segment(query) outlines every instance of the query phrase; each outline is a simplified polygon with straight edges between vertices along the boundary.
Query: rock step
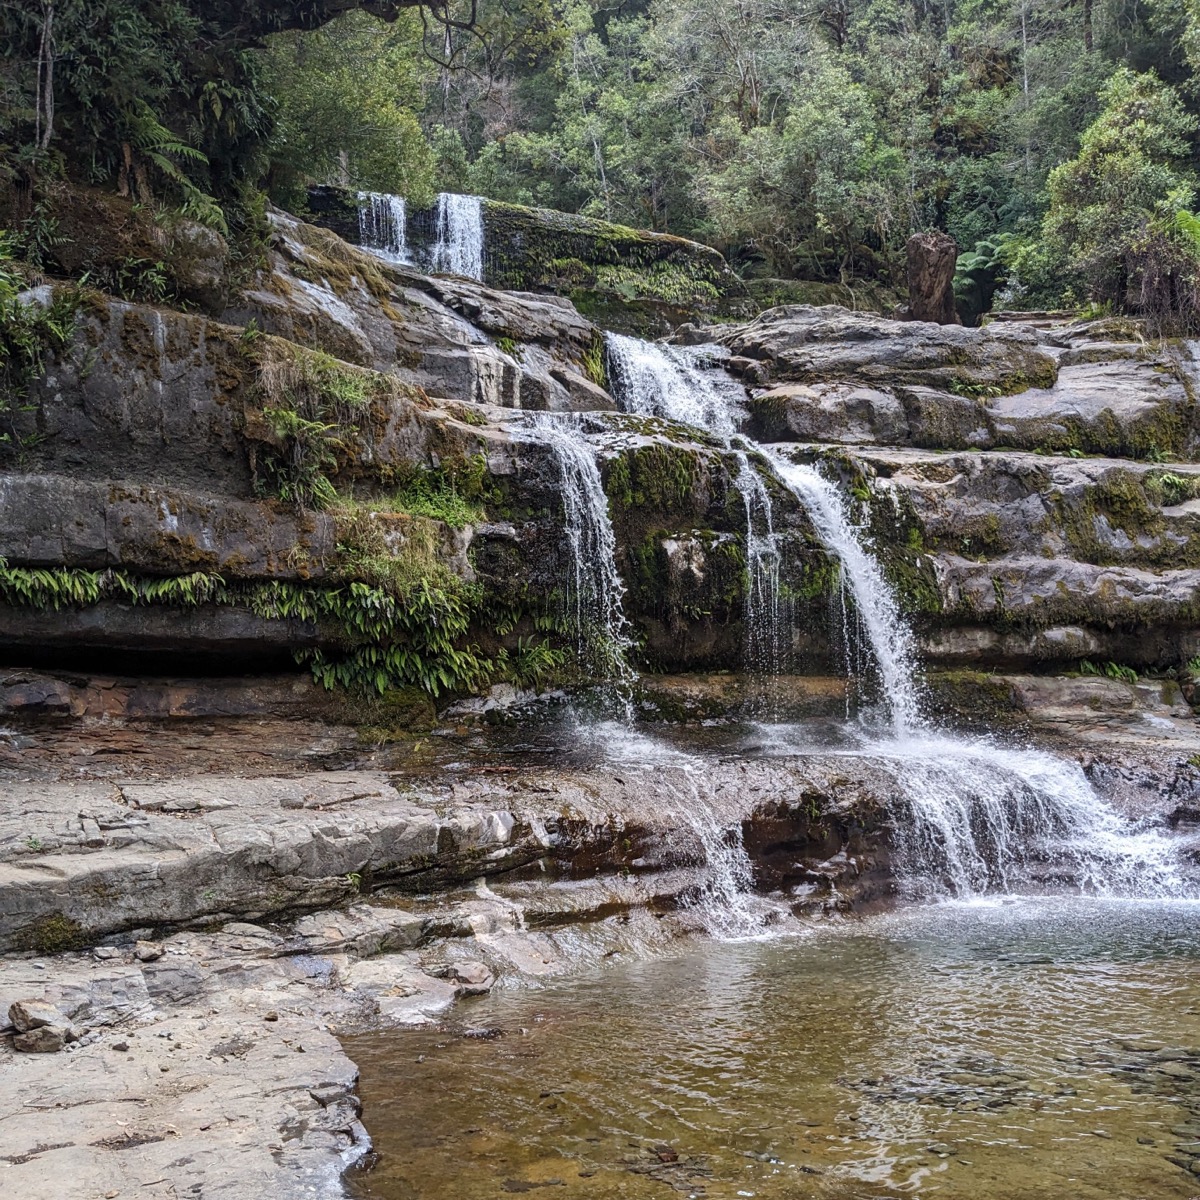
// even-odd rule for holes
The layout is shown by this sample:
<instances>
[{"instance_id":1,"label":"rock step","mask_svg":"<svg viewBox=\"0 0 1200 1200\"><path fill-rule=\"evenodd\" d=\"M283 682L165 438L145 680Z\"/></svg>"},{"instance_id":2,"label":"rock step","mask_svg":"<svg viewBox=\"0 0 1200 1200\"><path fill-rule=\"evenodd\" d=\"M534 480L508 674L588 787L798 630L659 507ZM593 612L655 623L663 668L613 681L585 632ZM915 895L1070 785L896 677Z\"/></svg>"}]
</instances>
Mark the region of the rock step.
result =
<instances>
[{"instance_id":1,"label":"rock step","mask_svg":"<svg viewBox=\"0 0 1200 1200\"><path fill-rule=\"evenodd\" d=\"M1080 659L1100 657L1139 666L1179 667L1200 652L1200 474L1196 464L1150 463L1001 451L943 453L902 447L803 445L789 449L785 443L774 450L822 464L866 500L863 515L872 542L905 605L919 625L927 657L935 664L967 664L1020 669L1036 664L1076 665Z\"/></svg>"},{"instance_id":2,"label":"rock step","mask_svg":"<svg viewBox=\"0 0 1200 1200\"><path fill-rule=\"evenodd\" d=\"M938 449L1004 448L1105 454L1147 460L1165 456L1192 459L1200 452L1200 429L1194 399L1198 370L1189 345L1139 340L1136 332L1110 321L1065 323L1046 329L1001 323L980 330L897 321L832 307L787 306L765 312L745 325L681 330L682 341L718 343L730 353L729 363L754 387L746 433L764 441L815 441L848 445L881 444Z\"/></svg>"},{"instance_id":3,"label":"rock step","mask_svg":"<svg viewBox=\"0 0 1200 1200\"><path fill-rule=\"evenodd\" d=\"M743 820L762 807L793 814L798 845L811 840L820 859L849 834L836 823L825 827L809 807L796 808L795 796L830 797L842 765L837 759L714 763L698 800L694 774L680 767L489 777L423 790L373 771L325 772L291 778L270 776L252 779L205 776L168 783L88 783L0 786L0 949L46 952L89 944L122 930L164 929L234 919L256 919L337 906L364 891L389 886L408 892L436 892L473 880L531 868L557 876L620 870L648 873L702 860L702 849L688 814L696 803L719 805L725 821ZM874 809L879 784L869 773L853 793L865 806L860 822Z\"/></svg>"}]
</instances>

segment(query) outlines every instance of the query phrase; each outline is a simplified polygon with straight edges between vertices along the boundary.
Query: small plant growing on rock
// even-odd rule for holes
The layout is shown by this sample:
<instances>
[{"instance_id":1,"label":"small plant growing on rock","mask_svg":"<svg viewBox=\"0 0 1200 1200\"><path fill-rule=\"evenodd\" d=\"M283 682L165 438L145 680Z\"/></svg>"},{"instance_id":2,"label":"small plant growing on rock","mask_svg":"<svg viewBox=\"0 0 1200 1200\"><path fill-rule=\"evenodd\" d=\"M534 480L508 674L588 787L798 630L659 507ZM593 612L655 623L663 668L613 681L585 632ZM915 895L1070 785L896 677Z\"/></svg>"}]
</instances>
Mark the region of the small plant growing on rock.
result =
<instances>
[{"instance_id":1,"label":"small plant growing on rock","mask_svg":"<svg viewBox=\"0 0 1200 1200\"><path fill-rule=\"evenodd\" d=\"M1087 660L1082 660L1079 669L1081 675L1088 676L1099 676L1136 685L1139 678L1137 671L1130 667L1110 661L1103 664L1097 664Z\"/></svg>"},{"instance_id":2,"label":"small plant growing on rock","mask_svg":"<svg viewBox=\"0 0 1200 1200\"><path fill-rule=\"evenodd\" d=\"M247 432L265 447L254 459L280 500L303 507L325 507L336 499L337 492L328 475L335 474L360 434L359 423L367 416L373 395L380 382L369 373L339 362L327 353L285 348L271 340L260 353L257 384L263 404L257 421L247 420Z\"/></svg>"}]
</instances>

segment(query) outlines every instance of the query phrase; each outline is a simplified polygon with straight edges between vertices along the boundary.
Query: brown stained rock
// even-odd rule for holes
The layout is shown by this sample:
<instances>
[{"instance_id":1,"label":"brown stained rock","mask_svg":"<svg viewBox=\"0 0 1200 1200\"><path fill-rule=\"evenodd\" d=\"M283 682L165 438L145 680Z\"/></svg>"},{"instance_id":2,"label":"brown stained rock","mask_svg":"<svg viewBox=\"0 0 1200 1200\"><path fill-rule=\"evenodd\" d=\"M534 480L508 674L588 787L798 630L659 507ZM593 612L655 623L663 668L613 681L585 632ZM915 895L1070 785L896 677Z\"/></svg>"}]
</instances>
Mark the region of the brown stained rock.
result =
<instances>
[{"instance_id":1,"label":"brown stained rock","mask_svg":"<svg viewBox=\"0 0 1200 1200\"><path fill-rule=\"evenodd\" d=\"M13 1039L14 1050L24 1053L53 1053L63 1050L67 1041L67 1030L61 1027L45 1025L15 1035Z\"/></svg>"},{"instance_id":2,"label":"brown stained rock","mask_svg":"<svg viewBox=\"0 0 1200 1200\"><path fill-rule=\"evenodd\" d=\"M65 1022L63 1015L55 1005L40 999L17 1000L10 1005L8 1014L10 1022L20 1035L48 1026L63 1026Z\"/></svg>"},{"instance_id":3,"label":"brown stained rock","mask_svg":"<svg viewBox=\"0 0 1200 1200\"><path fill-rule=\"evenodd\" d=\"M942 325L962 324L955 309L953 279L959 247L952 237L940 230L914 234L907 242L907 274L910 314L914 320L931 322Z\"/></svg>"},{"instance_id":4,"label":"brown stained rock","mask_svg":"<svg viewBox=\"0 0 1200 1200\"><path fill-rule=\"evenodd\" d=\"M163 957L165 951L162 944L143 940L136 942L134 953L139 962L153 962Z\"/></svg>"}]
</instances>

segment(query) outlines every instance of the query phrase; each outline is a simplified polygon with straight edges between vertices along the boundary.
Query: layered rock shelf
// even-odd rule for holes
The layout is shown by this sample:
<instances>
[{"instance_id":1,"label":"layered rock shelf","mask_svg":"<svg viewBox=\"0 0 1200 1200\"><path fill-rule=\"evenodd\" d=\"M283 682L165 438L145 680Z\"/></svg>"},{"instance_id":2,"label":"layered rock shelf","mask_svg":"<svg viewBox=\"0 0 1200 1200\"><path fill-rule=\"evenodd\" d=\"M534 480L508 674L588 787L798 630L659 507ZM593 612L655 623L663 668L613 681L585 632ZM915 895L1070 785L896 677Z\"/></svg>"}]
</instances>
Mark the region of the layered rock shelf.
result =
<instances>
[{"instance_id":1,"label":"layered rock shelf","mask_svg":"<svg viewBox=\"0 0 1200 1200\"><path fill-rule=\"evenodd\" d=\"M746 857L740 895L776 925L835 919L895 902L911 759L838 737L847 716L877 700L878 684L853 656L842 570L779 464L814 464L838 484L919 643L927 737L948 726L1010 733L1066 756L1118 811L1173 834L1196 866L1200 747L1194 716L1200 647L1200 446L1192 346L1152 340L1126 321L997 321L980 329L897 321L836 307L783 306L751 317L742 287L715 250L557 214L486 204L487 282L429 273L356 247L345 194L313 199L325 228L274 210L261 261L236 275L218 238L180 226L172 303L126 300L52 278L23 296L30 306L71 300L74 324L16 416L0 484L0 1013L11 1014L1 1050L0 1177L21 1197L342 1195L341 1174L370 1148L337 1034L433 1019L469 1026L455 1002L505 981L564 973L599 957L655 952L706 926L716 887L710 860L732 846ZM721 432L624 411L605 333L663 331L729 407ZM568 429L602 505L588 526L556 434ZM623 758L569 703L591 685L591 699L637 746ZM769 667L753 654L768 576L785 634ZM599 597L580 548L610 557L617 584ZM107 242L93 232L62 271L100 269ZM754 537L753 504L770 513L769 558ZM98 229L120 206L110 198L85 209ZM762 717L801 722L786 737Z\"/></svg>"}]
</instances>

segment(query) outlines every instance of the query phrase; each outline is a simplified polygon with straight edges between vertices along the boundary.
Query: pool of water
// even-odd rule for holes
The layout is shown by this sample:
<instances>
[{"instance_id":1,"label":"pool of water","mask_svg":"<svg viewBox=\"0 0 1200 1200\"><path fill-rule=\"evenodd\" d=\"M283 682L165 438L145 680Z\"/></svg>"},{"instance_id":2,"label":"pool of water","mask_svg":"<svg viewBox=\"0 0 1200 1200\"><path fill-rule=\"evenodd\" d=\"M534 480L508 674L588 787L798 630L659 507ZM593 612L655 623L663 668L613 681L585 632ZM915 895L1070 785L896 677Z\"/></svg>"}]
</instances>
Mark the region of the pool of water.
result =
<instances>
[{"instance_id":1,"label":"pool of water","mask_svg":"<svg viewBox=\"0 0 1200 1200\"><path fill-rule=\"evenodd\" d=\"M364 1119L376 1140L379 1161L351 1181L353 1195L384 1200L485 1200L532 1191L549 1199L654 1197L871 1198L914 1196L961 1200L1200 1197L1200 1105L1200 903L1038 899L920 907L776 941L692 944L684 954L609 965L549 986L513 988L459 1004L453 1026L354 1037L347 1048L361 1068Z\"/></svg>"}]
</instances>

